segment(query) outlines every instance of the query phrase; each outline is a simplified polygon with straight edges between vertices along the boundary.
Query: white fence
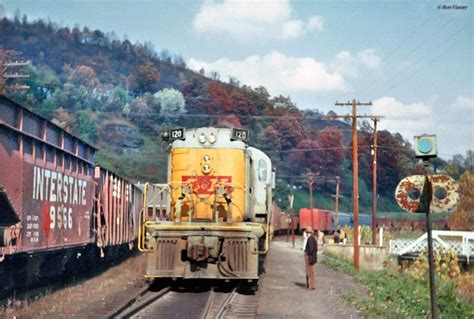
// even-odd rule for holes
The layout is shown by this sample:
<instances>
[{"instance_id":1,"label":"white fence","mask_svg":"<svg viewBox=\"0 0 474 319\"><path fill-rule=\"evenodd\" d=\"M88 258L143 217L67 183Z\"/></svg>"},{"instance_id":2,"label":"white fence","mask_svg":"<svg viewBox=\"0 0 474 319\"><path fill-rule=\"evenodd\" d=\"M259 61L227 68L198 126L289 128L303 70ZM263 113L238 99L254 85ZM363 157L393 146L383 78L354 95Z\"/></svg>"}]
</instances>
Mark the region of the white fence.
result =
<instances>
[{"instance_id":1,"label":"white fence","mask_svg":"<svg viewBox=\"0 0 474 319\"><path fill-rule=\"evenodd\" d=\"M440 231L436 230L432 232L434 250L437 250L440 246L448 250L454 250L458 256L465 256L468 264L470 258L474 258L474 232L454 231ZM417 239L409 240L411 239L398 239L390 240L389 249L390 254L399 255L403 255L409 253L418 253L427 248L427 232Z\"/></svg>"}]
</instances>

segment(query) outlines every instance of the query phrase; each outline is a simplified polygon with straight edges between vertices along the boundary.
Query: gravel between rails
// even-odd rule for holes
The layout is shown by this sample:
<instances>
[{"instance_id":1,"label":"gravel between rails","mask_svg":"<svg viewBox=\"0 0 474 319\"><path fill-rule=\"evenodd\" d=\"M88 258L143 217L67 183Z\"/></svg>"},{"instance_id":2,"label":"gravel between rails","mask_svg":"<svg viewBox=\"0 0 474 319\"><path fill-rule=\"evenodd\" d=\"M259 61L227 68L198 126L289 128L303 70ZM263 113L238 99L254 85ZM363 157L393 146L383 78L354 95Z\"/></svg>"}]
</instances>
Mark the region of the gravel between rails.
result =
<instances>
[{"instance_id":1,"label":"gravel between rails","mask_svg":"<svg viewBox=\"0 0 474 319\"><path fill-rule=\"evenodd\" d=\"M363 318L362 314L352 305L344 299L344 295L351 292L358 297L367 296L367 289L362 285L353 281L351 277L333 270L320 263L321 255L318 256L318 263L315 267L315 282L316 290L312 291L306 290L306 276L303 251L301 249L301 242L297 242L294 250L290 243L277 238L273 241L265 262L266 273L263 277L257 311L257 318Z\"/></svg>"}]
</instances>

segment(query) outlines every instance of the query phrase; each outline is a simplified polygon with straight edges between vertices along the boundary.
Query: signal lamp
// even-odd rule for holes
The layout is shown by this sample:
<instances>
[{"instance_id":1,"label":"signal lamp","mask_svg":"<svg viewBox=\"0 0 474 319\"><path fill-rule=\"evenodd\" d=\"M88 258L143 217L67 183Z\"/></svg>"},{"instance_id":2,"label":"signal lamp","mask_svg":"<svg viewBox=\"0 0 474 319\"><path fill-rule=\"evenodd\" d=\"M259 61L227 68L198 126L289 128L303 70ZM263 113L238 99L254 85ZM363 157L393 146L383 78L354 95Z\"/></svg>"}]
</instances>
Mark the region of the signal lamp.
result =
<instances>
[{"instance_id":1,"label":"signal lamp","mask_svg":"<svg viewBox=\"0 0 474 319\"><path fill-rule=\"evenodd\" d=\"M429 135L423 134L425 135L415 136L415 146L414 144L415 152L415 156L418 158L427 159L432 158L437 156L436 135Z\"/></svg>"}]
</instances>

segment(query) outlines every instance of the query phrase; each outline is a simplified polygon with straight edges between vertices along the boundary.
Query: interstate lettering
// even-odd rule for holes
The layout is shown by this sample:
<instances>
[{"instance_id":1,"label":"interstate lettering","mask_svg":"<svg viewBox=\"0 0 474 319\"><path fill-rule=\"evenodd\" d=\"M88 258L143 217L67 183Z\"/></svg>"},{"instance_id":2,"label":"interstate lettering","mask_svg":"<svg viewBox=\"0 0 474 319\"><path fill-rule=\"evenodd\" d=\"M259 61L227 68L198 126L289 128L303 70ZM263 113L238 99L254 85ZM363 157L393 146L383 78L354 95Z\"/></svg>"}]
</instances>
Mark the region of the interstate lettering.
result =
<instances>
[{"instance_id":1,"label":"interstate lettering","mask_svg":"<svg viewBox=\"0 0 474 319\"><path fill-rule=\"evenodd\" d=\"M87 182L83 180L64 174L35 166L33 174L33 194L32 196L34 200L46 201L52 203L56 202L68 205L86 205L86 192Z\"/></svg>"}]
</instances>

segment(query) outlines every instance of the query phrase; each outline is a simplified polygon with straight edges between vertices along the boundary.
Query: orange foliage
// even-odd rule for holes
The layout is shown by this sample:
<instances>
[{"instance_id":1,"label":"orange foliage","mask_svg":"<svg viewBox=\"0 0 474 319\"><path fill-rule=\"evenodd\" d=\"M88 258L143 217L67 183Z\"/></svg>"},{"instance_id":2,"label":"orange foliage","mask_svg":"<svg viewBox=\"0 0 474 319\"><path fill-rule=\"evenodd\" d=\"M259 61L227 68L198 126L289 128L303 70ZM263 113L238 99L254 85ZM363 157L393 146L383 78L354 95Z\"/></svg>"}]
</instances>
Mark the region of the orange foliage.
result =
<instances>
[{"instance_id":1,"label":"orange foliage","mask_svg":"<svg viewBox=\"0 0 474 319\"><path fill-rule=\"evenodd\" d=\"M228 113L231 111L233 103L232 97L226 90L223 85L218 82L211 82L208 86L208 92L212 99L207 105L207 110L209 114L219 114Z\"/></svg>"},{"instance_id":2,"label":"orange foliage","mask_svg":"<svg viewBox=\"0 0 474 319\"><path fill-rule=\"evenodd\" d=\"M460 180L458 181L459 185L459 190L460 200L457 211L448 219L448 223L449 227L453 230L474 231L474 173L469 171L465 171L461 176Z\"/></svg>"}]
</instances>

